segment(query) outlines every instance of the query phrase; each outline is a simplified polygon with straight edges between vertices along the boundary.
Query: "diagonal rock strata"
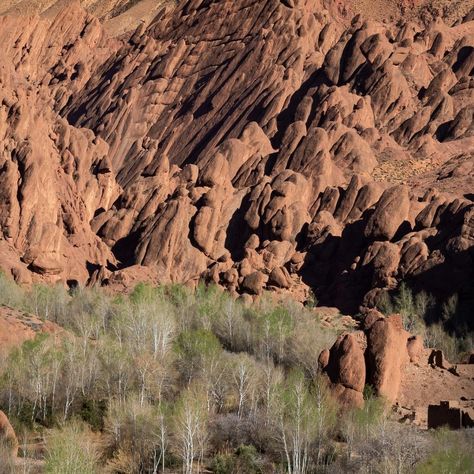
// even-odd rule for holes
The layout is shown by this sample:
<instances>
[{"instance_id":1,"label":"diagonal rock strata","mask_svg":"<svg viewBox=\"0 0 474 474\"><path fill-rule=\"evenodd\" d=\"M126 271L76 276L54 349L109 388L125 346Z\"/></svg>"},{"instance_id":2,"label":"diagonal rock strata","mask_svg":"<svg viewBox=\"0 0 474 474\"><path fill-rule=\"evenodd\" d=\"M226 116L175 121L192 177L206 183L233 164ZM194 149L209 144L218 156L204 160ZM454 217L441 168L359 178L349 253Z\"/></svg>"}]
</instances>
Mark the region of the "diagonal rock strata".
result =
<instances>
[{"instance_id":1,"label":"diagonal rock strata","mask_svg":"<svg viewBox=\"0 0 474 474\"><path fill-rule=\"evenodd\" d=\"M4 46L0 58L0 185L1 265L19 281L43 280L128 285L137 280L195 282L204 277L237 293L259 294L265 289L289 291L303 300L310 286L322 302L353 312L361 306L373 306L380 293L407 279L437 294L468 290L473 277L474 209L472 191L474 187L472 111L474 104L472 15L450 27L438 19L424 28L414 23L381 23L356 16L348 26L314 1L193 0L166 6L147 27L143 24L130 34L114 37L77 3L44 16L1 16L0 40Z\"/></svg>"}]
</instances>

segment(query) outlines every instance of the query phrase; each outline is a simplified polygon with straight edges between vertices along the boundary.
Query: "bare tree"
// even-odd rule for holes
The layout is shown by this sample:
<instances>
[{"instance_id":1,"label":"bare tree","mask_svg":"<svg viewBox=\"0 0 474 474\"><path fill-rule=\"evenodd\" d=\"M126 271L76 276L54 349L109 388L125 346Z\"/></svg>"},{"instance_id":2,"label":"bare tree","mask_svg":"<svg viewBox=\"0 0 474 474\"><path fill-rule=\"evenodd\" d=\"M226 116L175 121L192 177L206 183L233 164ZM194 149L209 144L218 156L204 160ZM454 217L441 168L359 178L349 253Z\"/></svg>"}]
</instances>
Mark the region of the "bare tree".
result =
<instances>
[{"instance_id":1,"label":"bare tree","mask_svg":"<svg viewBox=\"0 0 474 474\"><path fill-rule=\"evenodd\" d=\"M208 435L207 430L207 419L208 413L206 403L206 397L204 393L196 387L191 387L185 391L181 398L176 405L173 421L174 448L176 453L180 456L183 464L183 473L188 474L200 471L200 467L205 453ZM197 458L197 466L195 467L194 462Z\"/></svg>"},{"instance_id":2,"label":"bare tree","mask_svg":"<svg viewBox=\"0 0 474 474\"><path fill-rule=\"evenodd\" d=\"M288 474L303 474L309 471L311 460L311 447L317 437L317 405L301 372L294 372L281 387L273 405L278 431L278 435L285 457Z\"/></svg>"},{"instance_id":3,"label":"bare tree","mask_svg":"<svg viewBox=\"0 0 474 474\"><path fill-rule=\"evenodd\" d=\"M234 356L232 363L232 367L231 371L232 377L232 381L234 388L237 392L238 406L237 414L239 419L243 417L244 410L249 401L252 391L257 383L257 371L256 364L253 358L244 353L241 353Z\"/></svg>"}]
</instances>

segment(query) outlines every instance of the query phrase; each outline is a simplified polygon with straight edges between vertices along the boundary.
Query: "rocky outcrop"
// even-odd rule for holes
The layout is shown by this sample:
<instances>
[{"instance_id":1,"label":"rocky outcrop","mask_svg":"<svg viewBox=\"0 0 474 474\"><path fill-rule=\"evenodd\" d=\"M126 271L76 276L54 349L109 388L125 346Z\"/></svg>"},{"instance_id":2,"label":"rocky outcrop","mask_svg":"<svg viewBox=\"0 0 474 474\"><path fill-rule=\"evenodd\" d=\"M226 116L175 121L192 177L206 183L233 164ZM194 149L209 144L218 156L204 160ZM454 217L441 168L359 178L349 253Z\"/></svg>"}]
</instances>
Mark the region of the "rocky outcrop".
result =
<instances>
[{"instance_id":1,"label":"rocky outcrop","mask_svg":"<svg viewBox=\"0 0 474 474\"><path fill-rule=\"evenodd\" d=\"M19 443L17 437L13 428L4 412L0 410L0 443L3 449L7 449L13 457L16 457L18 453Z\"/></svg>"},{"instance_id":2,"label":"rocky outcrop","mask_svg":"<svg viewBox=\"0 0 474 474\"><path fill-rule=\"evenodd\" d=\"M363 324L364 330L340 336L328 352L322 352L319 361L320 367L329 379L333 393L343 406L362 406L364 402L364 387L369 384L375 391L376 395L383 397L390 403L394 403L398 396L404 367L416 350L409 334L403 329L401 316L395 315L386 318L374 309L365 316ZM420 352L424 350L421 344Z\"/></svg>"},{"instance_id":3,"label":"rocky outcrop","mask_svg":"<svg viewBox=\"0 0 474 474\"><path fill-rule=\"evenodd\" d=\"M6 357L12 349L19 347L26 341L34 339L37 334L47 334L53 337L59 336L63 337L67 334L65 330L51 321L44 321L34 315L3 306L0 306L0 357Z\"/></svg>"},{"instance_id":4,"label":"rocky outcrop","mask_svg":"<svg viewBox=\"0 0 474 474\"><path fill-rule=\"evenodd\" d=\"M468 359L451 364L440 349L425 348L422 336L417 335L413 336L404 329L400 315L383 316L380 312L372 309L364 313L355 332L347 332L338 337L330 349L324 349L319 356L319 368L328 381L330 389L342 408L363 407L365 390L369 385L376 396L383 398L388 406L392 406L402 421L409 415L420 426L426 427L428 421L426 417L428 405L437 405L448 398L455 401L464 410L472 410L471 394L474 388L474 368Z\"/></svg>"},{"instance_id":5,"label":"rocky outcrop","mask_svg":"<svg viewBox=\"0 0 474 474\"><path fill-rule=\"evenodd\" d=\"M367 350L365 354L367 374L368 379L379 394L393 402L397 397L400 386L403 366L408 360L407 356L408 352L408 342L409 334L402 328L402 320L400 316L393 316L383 319L379 319L372 324L367 332Z\"/></svg>"},{"instance_id":6,"label":"rocky outcrop","mask_svg":"<svg viewBox=\"0 0 474 474\"><path fill-rule=\"evenodd\" d=\"M438 20L426 25L380 23L357 16L348 24L341 22L328 2L309 1L191 0L165 7L154 19L117 38L77 2L38 17L0 16L0 118L0 266L21 282L40 281L88 284L130 285L138 281L197 283L201 278L222 286L237 294L260 295L265 289L292 293L302 300L311 288L322 304L337 306L347 313L375 306L380 295L406 280L436 294L473 291L468 286L473 277L473 139L470 120L474 103L474 84L472 80L472 20L469 16L451 27Z\"/></svg>"},{"instance_id":7,"label":"rocky outcrop","mask_svg":"<svg viewBox=\"0 0 474 474\"><path fill-rule=\"evenodd\" d=\"M366 340L363 332L345 334L339 337L329 352L323 352L319 359L320 367L324 369L332 383L332 389L336 396L343 405L356 406L361 406L363 403L363 392L366 380L366 369L364 355L366 348Z\"/></svg>"}]
</instances>

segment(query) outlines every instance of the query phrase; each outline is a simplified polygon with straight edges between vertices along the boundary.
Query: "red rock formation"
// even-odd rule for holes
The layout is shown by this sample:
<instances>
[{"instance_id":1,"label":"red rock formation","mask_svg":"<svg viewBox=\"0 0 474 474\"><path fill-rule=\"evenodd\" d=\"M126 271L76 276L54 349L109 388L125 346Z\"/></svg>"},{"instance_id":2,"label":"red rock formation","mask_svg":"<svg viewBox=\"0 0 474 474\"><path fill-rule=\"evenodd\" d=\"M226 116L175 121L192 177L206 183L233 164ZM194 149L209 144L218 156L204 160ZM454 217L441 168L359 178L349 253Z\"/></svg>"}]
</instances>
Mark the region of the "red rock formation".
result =
<instances>
[{"instance_id":1,"label":"red rock formation","mask_svg":"<svg viewBox=\"0 0 474 474\"><path fill-rule=\"evenodd\" d=\"M320 356L319 361L321 368L327 373L332 384L332 388L335 395L343 405L356 406L363 406L363 392L366 381L366 369L364 357L366 342L365 335L361 332L345 334L339 337L332 347L328 355L325 351Z\"/></svg>"},{"instance_id":2,"label":"red rock formation","mask_svg":"<svg viewBox=\"0 0 474 474\"><path fill-rule=\"evenodd\" d=\"M319 361L321 369L326 373L329 378L333 392L342 404L346 406L362 406L364 389L366 384L372 386L378 396L384 397L387 401L394 403L398 396L404 367L409 360L408 354L413 352L413 344L409 338L409 334L403 329L400 315L395 315L385 318L379 312L373 311L367 314L363 323L364 331L341 335L328 352L323 351Z\"/></svg>"},{"instance_id":3,"label":"red rock formation","mask_svg":"<svg viewBox=\"0 0 474 474\"><path fill-rule=\"evenodd\" d=\"M12 456L16 457L18 453L19 443L14 430L7 417L4 412L0 410L0 442L3 446L9 448Z\"/></svg>"},{"instance_id":4,"label":"red rock formation","mask_svg":"<svg viewBox=\"0 0 474 474\"><path fill-rule=\"evenodd\" d=\"M66 334L65 330L60 327L56 324L50 321L44 321L33 315L6 307L0 305L0 356L6 356L13 348L20 347L23 342L34 339L37 334L64 335Z\"/></svg>"},{"instance_id":5,"label":"red rock formation","mask_svg":"<svg viewBox=\"0 0 474 474\"><path fill-rule=\"evenodd\" d=\"M401 382L402 370L407 361L408 348L407 345L409 334L403 330L401 316L396 315L388 318L378 320L372 324L367 333L367 350L365 355L366 359L367 378L371 381L371 385L376 389L377 393L383 396L391 402L394 402L397 398Z\"/></svg>"},{"instance_id":6,"label":"red rock formation","mask_svg":"<svg viewBox=\"0 0 474 474\"><path fill-rule=\"evenodd\" d=\"M319 366L330 382L330 389L343 408L363 407L363 393L366 385L370 385L374 390L376 395L382 397L399 412L401 419L408 414L421 426L429 426L428 405L439 406L446 399L454 400L458 407L467 413L474 409L473 401L471 395L474 389L474 367L467 362L452 364L448 362L440 350L425 348L421 336L412 336L403 329L401 316L393 315L386 318L375 310L370 310L364 316L360 324L361 330L341 335L330 349L323 350L319 357Z\"/></svg>"},{"instance_id":7,"label":"red rock formation","mask_svg":"<svg viewBox=\"0 0 474 474\"><path fill-rule=\"evenodd\" d=\"M240 293L259 294L264 288L299 293L311 286L322 303L336 305L347 312L374 305L380 292L394 288L404 278L435 292L465 289L473 277L474 209L472 193L474 179L472 113L474 105L472 17L449 28L440 19L423 28L410 23L397 25L356 18L346 27L315 1L188 0L164 9L150 24L120 38L108 36L100 22L75 3L40 17L0 16L0 118L0 265L22 282L34 280L126 285L144 279L195 283L202 277Z\"/></svg>"}]
</instances>

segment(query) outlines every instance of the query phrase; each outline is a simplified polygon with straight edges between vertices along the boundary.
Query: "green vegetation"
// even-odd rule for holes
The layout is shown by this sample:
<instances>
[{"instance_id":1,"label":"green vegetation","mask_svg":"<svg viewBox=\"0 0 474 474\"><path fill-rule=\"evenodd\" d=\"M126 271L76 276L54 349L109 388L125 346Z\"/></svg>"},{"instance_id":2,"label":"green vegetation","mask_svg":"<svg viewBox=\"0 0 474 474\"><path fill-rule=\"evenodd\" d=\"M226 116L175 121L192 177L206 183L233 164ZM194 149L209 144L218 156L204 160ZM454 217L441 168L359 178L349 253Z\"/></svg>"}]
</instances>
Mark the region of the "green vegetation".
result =
<instances>
[{"instance_id":1,"label":"green vegetation","mask_svg":"<svg viewBox=\"0 0 474 474\"><path fill-rule=\"evenodd\" d=\"M460 433L455 433L444 430L440 430L434 438L433 443L433 453L425 460L416 467L416 474L471 474L474 470L474 459L472 455L472 447L467 444L470 440L458 435Z\"/></svg>"},{"instance_id":2,"label":"green vegetation","mask_svg":"<svg viewBox=\"0 0 474 474\"><path fill-rule=\"evenodd\" d=\"M362 409L339 413L317 368L319 352L335 340L337 332L322 326L315 309L302 307L291 301L277 302L269 295L250 307L245 306L217 288L200 286L194 292L178 285L154 287L140 283L129 296L108 295L104 290L80 289L68 292L61 287L38 286L26 291L0 276L0 303L34 313L65 328L66 333L59 336L40 335L12 351L0 367L0 408L6 412L16 429L26 439L40 439L44 446L44 471L50 473L155 473L159 472L284 473L288 474L363 472L379 473L428 472L433 462L438 462L437 441L430 435L390 421L384 402L374 397L370 386L365 390L366 402ZM469 464L451 461L454 453L461 449L464 456L470 456L462 438L453 441L441 462L452 463L455 474ZM0 450L5 472L15 472L4 451Z\"/></svg>"},{"instance_id":3,"label":"green vegetation","mask_svg":"<svg viewBox=\"0 0 474 474\"><path fill-rule=\"evenodd\" d=\"M93 443L91 434L89 428L76 422L72 422L60 429L55 429L50 432L48 445L49 449L46 455L46 461L45 472L53 474L59 473L68 474L95 474L98 470L98 455Z\"/></svg>"},{"instance_id":4,"label":"green vegetation","mask_svg":"<svg viewBox=\"0 0 474 474\"><path fill-rule=\"evenodd\" d=\"M474 335L467 325L465 314L468 310L469 304L465 302L461 304L457 295L453 295L442 302L437 301L433 296L423 291L414 293L406 283L402 282L396 293L391 298L387 293L379 305L379 309L385 314L398 313L402 315L405 327L410 333L423 336L426 346L441 349L450 361L456 362L462 360L464 356L474 350ZM470 313L472 319L472 307Z\"/></svg>"}]
</instances>

